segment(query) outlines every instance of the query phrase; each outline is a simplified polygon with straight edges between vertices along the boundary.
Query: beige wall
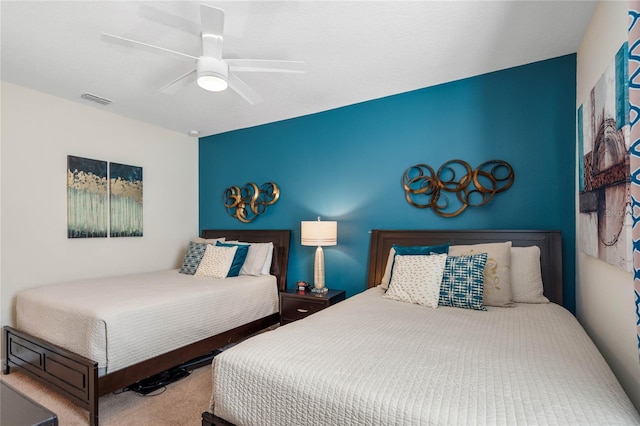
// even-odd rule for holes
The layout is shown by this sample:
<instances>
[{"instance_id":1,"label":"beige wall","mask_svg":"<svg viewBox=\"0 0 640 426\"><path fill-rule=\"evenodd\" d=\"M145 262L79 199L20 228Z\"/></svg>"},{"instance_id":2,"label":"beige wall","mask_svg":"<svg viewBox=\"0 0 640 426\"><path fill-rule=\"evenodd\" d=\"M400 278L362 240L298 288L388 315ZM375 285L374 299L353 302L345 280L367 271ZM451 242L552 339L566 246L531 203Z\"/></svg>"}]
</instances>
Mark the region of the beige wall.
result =
<instances>
[{"instance_id":1,"label":"beige wall","mask_svg":"<svg viewBox=\"0 0 640 426\"><path fill-rule=\"evenodd\" d=\"M69 280L173 268L178 267L189 239L198 233L198 146L197 139L107 112L109 107L97 108L66 100L3 82L0 86L2 114L0 167L1 175L1 219L0 305L2 325L14 323L14 297L20 290L36 286ZM123 238L67 239L66 178L67 155L72 155L139 166L143 167L144 237Z\"/></svg>"},{"instance_id":2,"label":"beige wall","mask_svg":"<svg viewBox=\"0 0 640 426\"><path fill-rule=\"evenodd\" d=\"M578 250L577 259L577 281L576 290L577 316L606 359L636 407L640 410L640 364L637 345L634 285L632 274L623 271L599 260L585 255ZM628 3L624 1L600 1L589 26L581 42L577 57L577 106L588 100L589 93L624 42L627 40L628 12ZM581 232L576 218L578 226L577 233Z\"/></svg>"}]
</instances>

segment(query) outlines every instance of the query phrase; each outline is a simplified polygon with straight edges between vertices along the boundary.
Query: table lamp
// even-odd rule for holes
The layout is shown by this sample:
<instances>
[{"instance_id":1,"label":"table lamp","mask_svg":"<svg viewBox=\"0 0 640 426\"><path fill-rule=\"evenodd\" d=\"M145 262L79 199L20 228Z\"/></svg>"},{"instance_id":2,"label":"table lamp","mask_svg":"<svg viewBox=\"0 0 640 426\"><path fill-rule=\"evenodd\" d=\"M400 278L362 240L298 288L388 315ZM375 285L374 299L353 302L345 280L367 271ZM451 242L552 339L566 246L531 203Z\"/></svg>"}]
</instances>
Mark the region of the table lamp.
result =
<instances>
[{"instance_id":1,"label":"table lamp","mask_svg":"<svg viewBox=\"0 0 640 426\"><path fill-rule=\"evenodd\" d=\"M319 216L317 221L301 221L301 244L305 246L317 246L314 263L314 286L311 292L323 294L329 290L325 287L324 257L322 246L331 246L337 244L337 221L321 221Z\"/></svg>"}]
</instances>

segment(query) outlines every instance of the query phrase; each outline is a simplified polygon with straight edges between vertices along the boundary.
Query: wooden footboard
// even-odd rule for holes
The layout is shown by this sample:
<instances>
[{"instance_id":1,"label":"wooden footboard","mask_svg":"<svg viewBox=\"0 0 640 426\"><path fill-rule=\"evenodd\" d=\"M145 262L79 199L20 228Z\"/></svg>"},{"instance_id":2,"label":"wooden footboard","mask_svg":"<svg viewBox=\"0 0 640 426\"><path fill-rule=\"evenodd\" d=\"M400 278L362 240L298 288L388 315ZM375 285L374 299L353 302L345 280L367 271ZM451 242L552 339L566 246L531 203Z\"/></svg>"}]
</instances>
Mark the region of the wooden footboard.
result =
<instances>
[{"instance_id":1,"label":"wooden footboard","mask_svg":"<svg viewBox=\"0 0 640 426\"><path fill-rule=\"evenodd\" d=\"M16 368L55 391L66 397L79 406L89 411L90 426L98 426L99 412L98 398L109 393L213 351L230 343L241 340L275 324L279 324L279 313L271 315L233 329L115 372L98 377L98 363L45 341L21 332L9 326L4 326L4 340L5 358L4 373L9 374L12 368Z\"/></svg>"},{"instance_id":2,"label":"wooden footboard","mask_svg":"<svg viewBox=\"0 0 640 426\"><path fill-rule=\"evenodd\" d=\"M5 357L4 373L9 375L11 367L18 368L26 374L65 396L81 407L89 411L92 426L98 424L98 395L96 391L98 383L98 363L57 346L34 338L28 334L22 333L8 326L4 326L4 339L5 345L4 349Z\"/></svg>"}]
</instances>

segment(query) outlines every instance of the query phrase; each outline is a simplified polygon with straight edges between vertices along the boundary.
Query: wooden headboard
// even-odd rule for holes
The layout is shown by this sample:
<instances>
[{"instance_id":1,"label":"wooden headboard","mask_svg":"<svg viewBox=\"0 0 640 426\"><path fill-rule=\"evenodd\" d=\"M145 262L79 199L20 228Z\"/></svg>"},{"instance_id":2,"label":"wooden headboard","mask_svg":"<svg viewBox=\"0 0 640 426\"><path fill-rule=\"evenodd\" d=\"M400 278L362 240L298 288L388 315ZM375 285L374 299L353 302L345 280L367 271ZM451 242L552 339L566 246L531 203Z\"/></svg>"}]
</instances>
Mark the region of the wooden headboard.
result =
<instances>
[{"instance_id":1,"label":"wooden headboard","mask_svg":"<svg viewBox=\"0 0 640 426\"><path fill-rule=\"evenodd\" d=\"M279 291L286 291L287 283L287 273L291 231L287 230L219 230L207 229L201 231L201 237L209 239L224 237L230 241L234 240L251 243L258 243L271 242L274 244L273 257L271 268L271 273L277 277Z\"/></svg>"},{"instance_id":2,"label":"wooden headboard","mask_svg":"<svg viewBox=\"0 0 640 426\"><path fill-rule=\"evenodd\" d=\"M462 245L511 241L513 246L531 246L535 245L540 248L541 256L542 277L544 286L544 295L553 302L562 305L563 296L562 279L562 247L560 231L516 230L458 230L452 231L430 230L372 230L371 234L368 273L368 287L373 287L379 284L384 274L389 252L393 244L408 246L444 244L448 242L452 245Z\"/></svg>"}]
</instances>

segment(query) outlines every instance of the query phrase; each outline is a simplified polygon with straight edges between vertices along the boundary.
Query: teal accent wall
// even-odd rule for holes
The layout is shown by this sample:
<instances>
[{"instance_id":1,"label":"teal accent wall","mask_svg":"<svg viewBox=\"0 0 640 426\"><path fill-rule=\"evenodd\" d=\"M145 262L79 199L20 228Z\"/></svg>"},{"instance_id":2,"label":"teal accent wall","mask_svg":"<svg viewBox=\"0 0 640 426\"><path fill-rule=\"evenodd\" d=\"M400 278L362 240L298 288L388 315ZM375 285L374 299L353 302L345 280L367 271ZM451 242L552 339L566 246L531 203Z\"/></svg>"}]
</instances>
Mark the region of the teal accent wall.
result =
<instances>
[{"instance_id":1,"label":"teal accent wall","mask_svg":"<svg viewBox=\"0 0 640 426\"><path fill-rule=\"evenodd\" d=\"M349 297L366 289L369 230L376 229L555 229L563 231L564 295L566 307L575 312L575 288L576 58L573 54L544 61L288 120L201 138L199 144L199 221L201 229L214 228L292 229L292 239L288 276L291 288L298 279L313 281L314 247L300 246L300 221L317 219L338 220L338 245L324 248L327 287L346 289ZM401 184L402 173L413 164L426 163L437 169L444 161L461 158L474 168L484 161L499 159L510 163L515 173L515 182L509 190L499 194L486 206L468 209L455 218L441 218L428 209L419 209L407 204ZM223 205L222 195L225 188L250 182L261 184L270 181L277 183L281 190L280 200L252 223L243 224L228 215Z\"/></svg>"}]
</instances>

